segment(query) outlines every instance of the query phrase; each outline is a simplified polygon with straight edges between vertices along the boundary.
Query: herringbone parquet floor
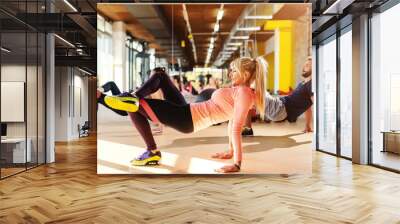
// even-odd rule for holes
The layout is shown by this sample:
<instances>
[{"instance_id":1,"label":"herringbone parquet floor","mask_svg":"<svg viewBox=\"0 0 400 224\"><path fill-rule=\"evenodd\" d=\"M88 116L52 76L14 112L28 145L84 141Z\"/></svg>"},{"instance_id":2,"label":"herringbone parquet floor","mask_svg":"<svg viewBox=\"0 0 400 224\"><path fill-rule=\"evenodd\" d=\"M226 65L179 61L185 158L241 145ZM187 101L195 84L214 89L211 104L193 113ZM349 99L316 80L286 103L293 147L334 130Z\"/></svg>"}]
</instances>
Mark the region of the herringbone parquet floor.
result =
<instances>
[{"instance_id":1,"label":"herringbone parquet floor","mask_svg":"<svg viewBox=\"0 0 400 224\"><path fill-rule=\"evenodd\" d=\"M0 181L0 223L139 223L289 223L400 223L400 175L372 167L353 165L349 161L316 152L313 153L313 175L299 175L286 176L272 175L197 176L193 175L177 176L97 176L96 171L96 138L90 137L80 141L57 145L57 163L40 167L7 179Z\"/></svg>"}]
</instances>

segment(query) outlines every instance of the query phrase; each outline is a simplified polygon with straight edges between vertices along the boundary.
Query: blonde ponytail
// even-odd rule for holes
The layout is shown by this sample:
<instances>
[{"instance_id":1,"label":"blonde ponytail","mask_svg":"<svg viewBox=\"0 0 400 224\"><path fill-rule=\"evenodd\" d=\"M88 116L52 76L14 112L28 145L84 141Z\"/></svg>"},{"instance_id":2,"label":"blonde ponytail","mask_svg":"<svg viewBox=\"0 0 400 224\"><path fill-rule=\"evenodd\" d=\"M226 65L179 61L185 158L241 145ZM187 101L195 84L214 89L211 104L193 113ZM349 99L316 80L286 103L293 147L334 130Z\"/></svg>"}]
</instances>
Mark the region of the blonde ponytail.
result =
<instances>
[{"instance_id":1,"label":"blonde ponytail","mask_svg":"<svg viewBox=\"0 0 400 224\"><path fill-rule=\"evenodd\" d=\"M264 119L265 111L265 82L268 71L268 64L265 60L265 59L261 57L257 57L255 60L256 64L255 75L255 88L256 96L255 103L256 107L260 114L261 119Z\"/></svg>"},{"instance_id":2,"label":"blonde ponytail","mask_svg":"<svg viewBox=\"0 0 400 224\"><path fill-rule=\"evenodd\" d=\"M256 96L255 103L256 107L259 112L262 119L264 118L265 112L265 82L268 71L268 64L263 57L258 57L255 59L248 57L241 57L243 58L238 58L231 62L231 66L237 69L239 72L240 77L239 78L249 85L255 82L255 88Z\"/></svg>"}]
</instances>

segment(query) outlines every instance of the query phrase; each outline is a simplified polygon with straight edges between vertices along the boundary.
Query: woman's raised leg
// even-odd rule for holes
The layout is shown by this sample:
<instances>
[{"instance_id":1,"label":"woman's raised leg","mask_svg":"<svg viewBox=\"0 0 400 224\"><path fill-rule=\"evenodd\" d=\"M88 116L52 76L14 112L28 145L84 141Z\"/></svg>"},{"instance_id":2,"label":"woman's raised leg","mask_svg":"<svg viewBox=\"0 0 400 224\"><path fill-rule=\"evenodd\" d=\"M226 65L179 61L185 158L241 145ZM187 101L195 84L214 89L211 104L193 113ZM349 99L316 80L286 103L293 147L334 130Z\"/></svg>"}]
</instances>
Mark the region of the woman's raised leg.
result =
<instances>
[{"instance_id":1,"label":"woman's raised leg","mask_svg":"<svg viewBox=\"0 0 400 224\"><path fill-rule=\"evenodd\" d=\"M170 102L174 103L178 105L183 105L187 104L184 98L180 92L173 83L165 72L155 72L135 93L136 97L143 98L161 89L165 99L166 100Z\"/></svg>"}]
</instances>

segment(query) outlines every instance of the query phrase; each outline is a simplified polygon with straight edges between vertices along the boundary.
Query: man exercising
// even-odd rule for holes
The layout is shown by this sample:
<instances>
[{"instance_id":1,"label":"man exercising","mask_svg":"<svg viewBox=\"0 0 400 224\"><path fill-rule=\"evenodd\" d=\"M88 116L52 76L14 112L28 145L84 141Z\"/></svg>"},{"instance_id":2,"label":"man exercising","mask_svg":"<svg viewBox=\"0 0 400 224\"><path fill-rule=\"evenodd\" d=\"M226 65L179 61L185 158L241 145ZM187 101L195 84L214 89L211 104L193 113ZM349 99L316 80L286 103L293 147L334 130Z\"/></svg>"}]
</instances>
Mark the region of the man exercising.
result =
<instances>
[{"instance_id":1,"label":"man exercising","mask_svg":"<svg viewBox=\"0 0 400 224\"><path fill-rule=\"evenodd\" d=\"M305 133L312 132L312 112L311 107L313 103L312 80L311 81L312 67L312 58L309 56L303 66L302 76L303 80L288 96L280 97L275 97L267 94L265 98L265 120L269 120L277 122L283 121L296 122L297 118L302 114L305 113L305 119L306 121L304 131ZM248 119L245 126L247 127L242 131L242 135L249 136L253 135L253 131L251 125L251 119Z\"/></svg>"}]
</instances>

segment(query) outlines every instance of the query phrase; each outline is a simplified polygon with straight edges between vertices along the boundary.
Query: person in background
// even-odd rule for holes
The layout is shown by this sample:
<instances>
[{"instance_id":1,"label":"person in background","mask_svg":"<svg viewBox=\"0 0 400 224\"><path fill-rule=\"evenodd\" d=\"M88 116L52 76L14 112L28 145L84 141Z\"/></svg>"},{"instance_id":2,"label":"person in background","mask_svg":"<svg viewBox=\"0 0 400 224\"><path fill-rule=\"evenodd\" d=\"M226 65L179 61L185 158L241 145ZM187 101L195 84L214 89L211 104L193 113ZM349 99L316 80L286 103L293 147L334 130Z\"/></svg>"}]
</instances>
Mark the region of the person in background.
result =
<instances>
[{"instance_id":1,"label":"person in background","mask_svg":"<svg viewBox=\"0 0 400 224\"><path fill-rule=\"evenodd\" d=\"M171 76L171 80L176 87L179 91L182 91L182 86L181 79L179 75L173 75L175 76Z\"/></svg>"},{"instance_id":2,"label":"person in background","mask_svg":"<svg viewBox=\"0 0 400 224\"><path fill-rule=\"evenodd\" d=\"M212 95L215 90L219 89L219 85L215 79L211 77L209 77L207 85L204 88L197 97L195 102L202 102L206 101L210 99Z\"/></svg>"},{"instance_id":3,"label":"person in background","mask_svg":"<svg viewBox=\"0 0 400 224\"><path fill-rule=\"evenodd\" d=\"M297 118L304 113L305 115L305 125L303 133L312 132L312 106L313 102L312 81L312 58L309 56L303 66L302 73L303 80L289 95L281 97L276 97L269 95L271 94L266 93L265 104L266 108L265 109L266 113L265 114L264 120L268 120L276 122L280 122L286 120L292 123L297 121ZM252 136L253 132L251 124L251 120L247 119L246 128L242 130L242 135L247 136Z\"/></svg>"},{"instance_id":4,"label":"person in background","mask_svg":"<svg viewBox=\"0 0 400 224\"><path fill-rule=\"evenodd\" d=\"M188 92L193 95L197 95L199 94L195 87L192 85L192 81L188 81L186 77L187 76L183 76L183 82L184 90Z\"/></svg>"}]
</instances>

